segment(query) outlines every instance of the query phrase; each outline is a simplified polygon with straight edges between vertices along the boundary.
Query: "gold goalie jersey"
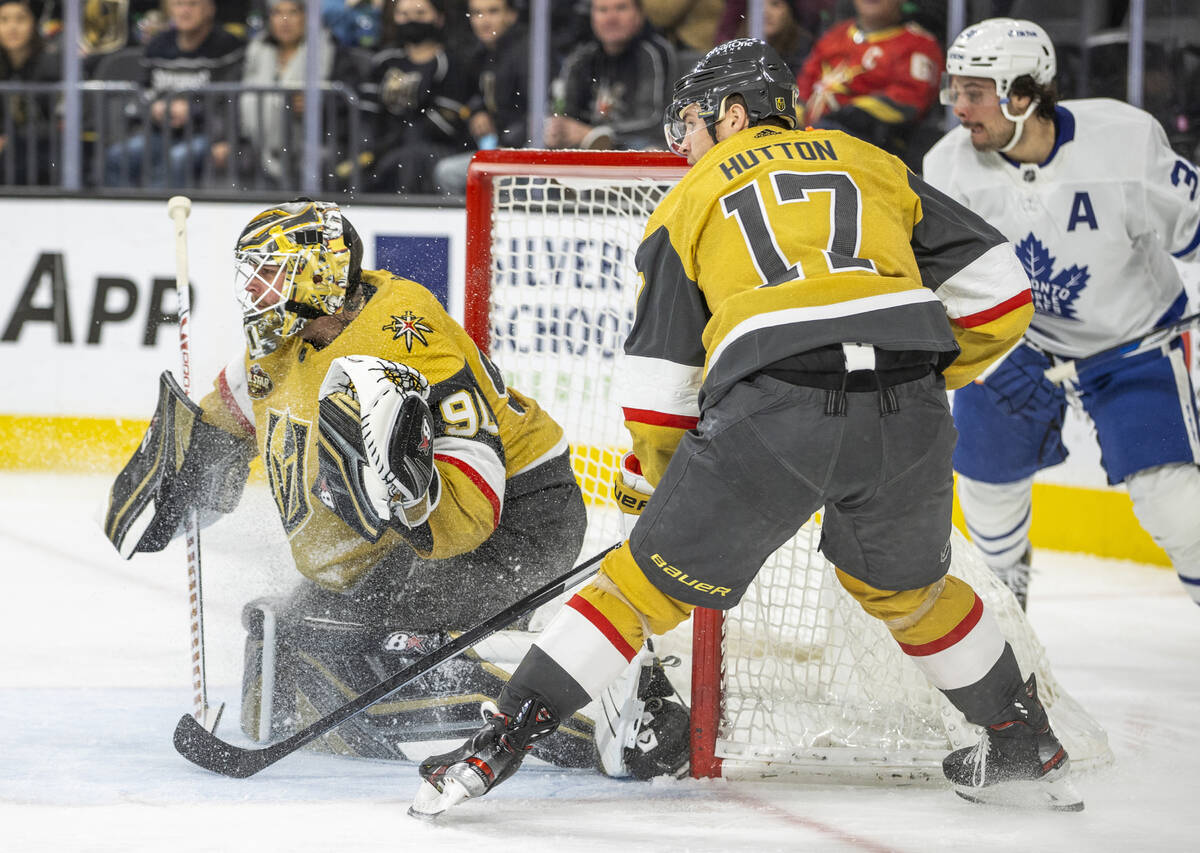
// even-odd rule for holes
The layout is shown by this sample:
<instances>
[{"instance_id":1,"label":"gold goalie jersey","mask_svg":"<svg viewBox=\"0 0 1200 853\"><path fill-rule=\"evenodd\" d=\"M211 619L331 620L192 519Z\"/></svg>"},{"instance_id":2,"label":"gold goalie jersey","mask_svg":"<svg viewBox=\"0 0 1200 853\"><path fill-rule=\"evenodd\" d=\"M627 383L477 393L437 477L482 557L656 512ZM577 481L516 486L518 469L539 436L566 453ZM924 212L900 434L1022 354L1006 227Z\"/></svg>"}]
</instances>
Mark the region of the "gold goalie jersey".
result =
<instances>
[{"instance_id":1,"label":"gold goalie jersey","mask_svg":"<svg viewBox=\"0 0 1200 853\"><path fill-rule=\"evenodd\" d=\"M1012 247L994 228L908 171L900 160L871 145L837 131L792 131L757 125L713 145L662 201L649 221L635 260L641 282L634 324L626 343L627 375L621 399L635 451L650 482L656 485L683 432L696 424L701 406L718 401L733 383L791 355L837 343L873 344L877 349L935 353L949 387L961 387L1018 341L1032 314L1029 284Z\"/></svg>"},{"instance_id":2,"label":"gold goalie jersey","mask_svg":"<svg viewBox=\"0 0 1200 853\"><path fill-rule=\"evenodd\" d=\"M254 435L297 568L302 574L331 589L346 589L393 548L409 546L422 557L440 559L474 550L492 534L501 516L506 480L567 451L562 429L534 401L505 386L502 375L426 288L386 272L363 270L363 282L374 291L359 314L331 344L318 350L298 337L287 338L277 350L255 361L246 356L220 373L213 390L201 403L205 420L240 436ZM434 418L434 457L442 485L440 501L425 523L411 531L389 527L375 543L366 541L312 494L318 471L317 421L319 389L332 361L341 356L365 354L403 363L421 372L430 381L429 405Z\"/></svg>"}]
</instances>

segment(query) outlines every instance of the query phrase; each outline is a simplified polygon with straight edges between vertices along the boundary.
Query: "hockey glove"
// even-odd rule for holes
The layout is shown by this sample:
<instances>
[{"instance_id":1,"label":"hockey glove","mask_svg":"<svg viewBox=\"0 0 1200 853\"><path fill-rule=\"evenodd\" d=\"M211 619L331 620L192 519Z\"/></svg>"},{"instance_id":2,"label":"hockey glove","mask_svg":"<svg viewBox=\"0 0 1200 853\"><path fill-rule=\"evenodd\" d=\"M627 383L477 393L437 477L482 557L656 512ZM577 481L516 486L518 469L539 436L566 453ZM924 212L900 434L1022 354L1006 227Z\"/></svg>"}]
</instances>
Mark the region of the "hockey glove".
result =
<instances>
[{"instance_id":1,"label":"hockey glove","mask_svg":"<svg viewBox=\"0 0 1200 853\"><path fill-rule=\"evenodd\" d=\"M622 521L627 533L644 509L654 490L652 486L642 473L640 462L631 451L622 456L620 466L614 478L613 487L613 498L623 512Z\"/></svg>"},{"instance_id":2,"label":"hockey glove","mask_svg":"<svg viewBox=\"0 0 1200 853\"><path fill-rule=\"evenodd\" d=\"M1023 411L1044 409L1063 403L1065 399L1063 389L1046 378L1045 370L1050 367L1050 360L1046 355L1025 344L1021 344L1011 351L983 382L985 390L996 406L1009 414L1017 414Z\"/></svg>"},{"instance_id":3,"label":"hockey glove","mask_svg":"<svg viewBox=\"0 0 1200 853\"><path fill-rule=\"evenodd\" d=\"M365 356L348 356L333 360L319 393L318 436L318 477L312 489L320 501L369 541L375 542L392 519L411 529L425 522L440 498L440 482L433 458L433 420L427 401L429 383L421 373L401 363Z\"/></svg>"},{"instance_id":4,"label":"hockey glove","mask_svg":"<svg viewBox=\"0 0 1200 853\"><path fill-rule=\"evenodd\" d=\"M124 558L129 559L136 552L160 552L177 532L186 511L193 508L207 513L201 524L211 522L218 513L228 513L237 505L249 473L249 461L256 452L251 440L239 438L201 420L201 409L186 396L169 370L160 376L160 388L154 416L140 444L112 484L104 524L105 534Z\"/></svg>"}]
</instances>

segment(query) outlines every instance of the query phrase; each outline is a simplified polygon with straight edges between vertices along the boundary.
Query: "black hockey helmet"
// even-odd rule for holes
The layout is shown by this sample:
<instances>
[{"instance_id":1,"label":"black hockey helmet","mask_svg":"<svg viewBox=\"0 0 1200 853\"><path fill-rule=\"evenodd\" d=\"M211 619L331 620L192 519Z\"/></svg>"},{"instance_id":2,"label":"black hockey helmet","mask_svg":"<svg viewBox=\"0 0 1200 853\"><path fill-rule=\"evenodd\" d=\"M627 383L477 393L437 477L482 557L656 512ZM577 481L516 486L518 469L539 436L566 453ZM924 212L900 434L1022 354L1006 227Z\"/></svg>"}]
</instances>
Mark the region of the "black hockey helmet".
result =
<instances>
[{"instance_id":1,"label":"black hockey helmet","mask_svg":"<svg viewBox=\"0 0 1200 853\"><path fill-rule=\"evenodd\" d=\"M683 112L692 104L699 105L699 115L705 122L715 142L715 124L724 116L726 99L732 95L740 95L745 102L752 124L770 116L780 117L792 128L798 127L797 105L798 95L794 74L775 49L760 39L742 38L726 42L712 49L686 74L676 82L671 103L667 108L664 121L664 131L669 148L678 154L684 137Z\"/></svg>"}]
</instances>

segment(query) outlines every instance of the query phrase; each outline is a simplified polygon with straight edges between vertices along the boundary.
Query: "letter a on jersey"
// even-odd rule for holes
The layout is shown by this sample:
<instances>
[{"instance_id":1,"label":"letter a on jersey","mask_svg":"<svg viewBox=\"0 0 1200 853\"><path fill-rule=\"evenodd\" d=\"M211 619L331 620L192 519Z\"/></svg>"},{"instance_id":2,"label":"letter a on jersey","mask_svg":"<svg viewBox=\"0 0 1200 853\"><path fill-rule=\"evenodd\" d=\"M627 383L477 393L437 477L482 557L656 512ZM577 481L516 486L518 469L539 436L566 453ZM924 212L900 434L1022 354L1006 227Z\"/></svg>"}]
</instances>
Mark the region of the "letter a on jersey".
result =
<instances>
[{"instance_id":1,"label":"letter a on jersey","mask_svg":"<svg viewBox=\"0 0 1200 853\"><path fill-rule=\"evenodd\" d=\"M1087 192L1077 192L1074 196L1067 231L1074 231L1077 224L1086 223L1090 226L1091 230L1099 230L1092 203Z\"/></svg>"}]
</instances>

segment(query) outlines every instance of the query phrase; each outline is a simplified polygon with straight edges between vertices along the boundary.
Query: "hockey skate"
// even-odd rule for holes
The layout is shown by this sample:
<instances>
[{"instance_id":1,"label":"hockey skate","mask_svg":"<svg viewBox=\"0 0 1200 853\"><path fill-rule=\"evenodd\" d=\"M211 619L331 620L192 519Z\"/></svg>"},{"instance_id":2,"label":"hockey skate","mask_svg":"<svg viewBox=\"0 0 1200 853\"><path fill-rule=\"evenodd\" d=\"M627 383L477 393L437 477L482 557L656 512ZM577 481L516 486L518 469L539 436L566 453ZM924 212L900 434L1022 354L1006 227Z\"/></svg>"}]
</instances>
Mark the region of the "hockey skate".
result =
<instances>
[{"instance_id":1,"label":"hockey skate","mask_svg":"<svg viewBox=\"0 0 1200 853\"><path fill-rule=\"evenodd\" d=\"M972 802L1023 808L1042 808L1059 811L1082 811L1085 805L1069 779L1069 757L1050 727L1046 713L1037 696L1035 676L1031 675L1013 699L1010 719L987 727L985 735L977 745L953 751L943 761L944 774L960 797Z\"/></svg>"},{"instance_id":2,"label":"hockey skate","mask_svg":"<svg viewBox=\"0 0 1200 853\"><path fill-rule=\"evenodd\" d=\"M482 796L515 773L535 741L555 731L559 724L558 718L535 696L524 701L516 714L511 717L500 712L492 702L485 702L481 708L484 725L463 746L451 752L429 757L418 766L423 780L408 815L429 820L467 799Z\"/></svg>"},{"instance_id":3,"label":"hockey skate","mask_svg":"<svg viewBox=\"0 0 1200 853\"><path fill-rule=\"evenodd\" d=\"M1027 611L1028 590L1031 572L1032 552L1031 548L1027 548L1019 561L1010 566L993 570L1000 579L1013 593L1023 611Z\"/></svg>"}]
</instances>

